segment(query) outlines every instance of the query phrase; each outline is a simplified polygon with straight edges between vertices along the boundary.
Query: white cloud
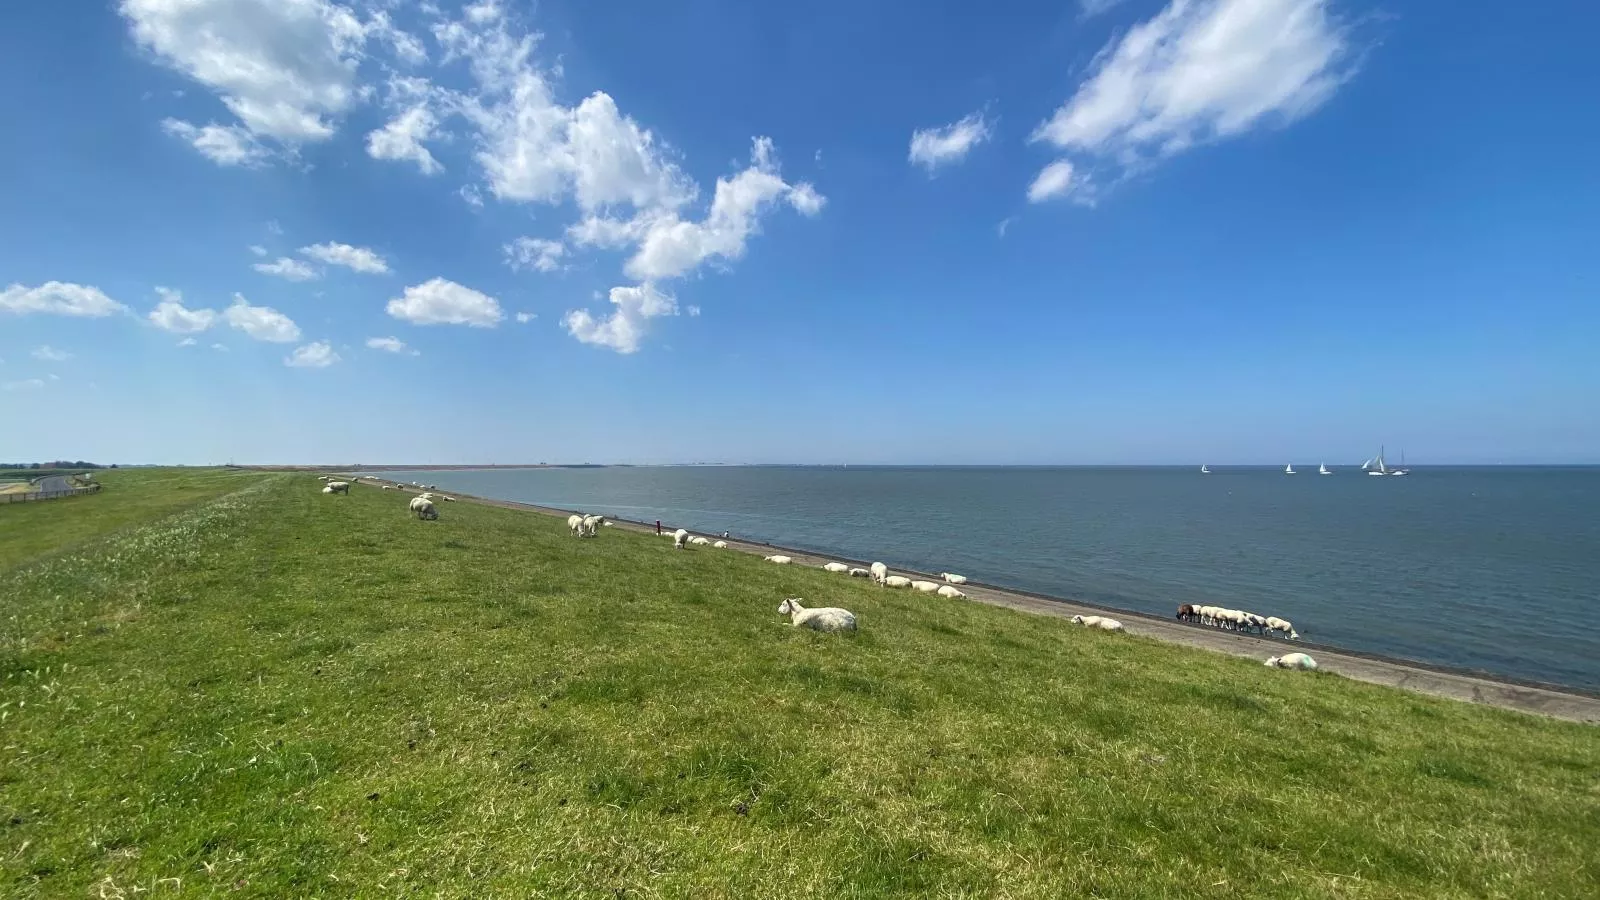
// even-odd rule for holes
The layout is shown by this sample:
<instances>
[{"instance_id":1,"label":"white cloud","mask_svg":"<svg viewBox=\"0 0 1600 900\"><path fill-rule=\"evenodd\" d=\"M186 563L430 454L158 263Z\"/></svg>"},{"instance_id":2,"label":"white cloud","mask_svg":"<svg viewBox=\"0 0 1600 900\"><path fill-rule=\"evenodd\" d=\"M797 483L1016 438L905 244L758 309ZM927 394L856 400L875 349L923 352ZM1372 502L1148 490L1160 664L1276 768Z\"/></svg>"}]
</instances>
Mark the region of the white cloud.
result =
<instances>
[{"instance_id":1,"label":"white cloud","mask_svg":"<svg viewBox=\"0 0 1600 900\"><path fill-rule=\"evenodd\" d=\"M1079 0L1079 5L1085 18L1099 15L1124 2L1124 0Z\"/></svg>"},{"instance_id":2,"label":"white cloud","mask_svg":"<svg viewBox=\"0 0 1600 900\"><path fill-rule=\"evenodd\" d=\"M532 268L542 272L553 272L562 268L561 260L566 253L566 247L562 242L528 237L520 237L503 247L508 263L515 272L524 268Z\"/></svg>"},{"instance_id":3,"label":"white cloud","mask_svg":"<svg viewBox=\"0 0 1600 900\"><path fill-rule=\"evenodd\" d=\"M423 174L432 175L443 171L443 167L423 143L436 137L438 121L425 101L412 106L399 113L381 128L367 134L367 151L373 159L415 162Z\"/></svg>"},{"instance_id":4,"label":"white cloud","mask_svg":"<svg viewBox=\"0 0 1600 900\"><path fill-rule=\"evenodd\" d=\"M534 320L537 318L537 314L526 312L519 312L515 314L515 320L519 323L525 324Z\"/></svg>"},{"instance_id":5,"label":"white cloud","mask_svg":"<svg viewBox=\"0 0 1600 900\"><path fill-rule=\"evenodd\" d=\"M623 354L630 354L637 351L647 330L649 319L678 314L678 310L675 298L658 290L650 283L633 286L622 286L611 288L609 295L610 302L617 308L604 320L597 320L586 310L570 310L562 320L567 331L580 342L607 347Z\"/></svg>"},{"instance_id":6,"label":"white cloud","mask_svg":"<svg viewBox=\"0 0 1600 900\"><path fill-rule=\"evenodd\" d=\"M265 257L268 253L267 249L259 245L252 245L248 248L251 253L259 257Z\"/></svg>"},{"instance_id":7,"label":"white cloud","mask_svg":"<svg viewBox=\"0 0 1600 900\"><path fill-rule=\"evenodd\" d=\"M67 361L73 358L73 354L59 350L48 345L42 345L32 351L31 356L35 359L50 362L62 362Z\"/></svg>"},{"instance_id":8,"label":"white cloud","mask_svg":"<svg viewBox=\"0 0 1600 900\"><path fill-rule=\"evenodd\" d=\"M127 19L134 39L165 65L212 89L252 135L271 138L288 145L326 139L334 133L336 120L359 100L356 71L368 30L350 9L329 0L120 0L120 13Z\"/></svg>"},{"instance_id":9,"label":"white cloud","mask_svg":"<svg viewBox=\"0 0 1600 900\"><path fill-rule=\"evenodd\" d=\"M387 274L390 270L384 259L371 249L332 242L328 242L301 248L300 253L325 264L342 266L357 272L371 274Z\"/></svg>"},{"instance_id":10,"label":"white cloud","mask_svg":"<svg viewBox=\"0 0 1600 900\"><path fill-rule=\"evenodd\" d=\"M480 192L474 185L467 184L461 187L458 192L459 196L469 205L475 208L481 208L485 205Z\"/></svg>"},{"instance_id":11,"label":"white cloud","mask_svg":"<svg viewBox=\"0 0 1600 900\"><path fill-rule=\"evenodd\" d=\"M698 305L688 305L685 310L686 314L690 317L700 317L702 310Z\"/></svg>"},{"instance_id":12,"label":"white cloud","mask_svg":"<svg viewBox=\"0 0 1600 900\"><path fill-rule=\"evenodd\" d=\"M156 287L156 293L163 298L148 315L148 319L159 328L172 333L187 334L201 332L208 329L217 321L218 315L214 310L208 309L189 310L181 304L182 297L180 292L163 287Z\"/></svg>"},{"instance_id":13,"label":"white cloud","mask_svg":"<svg viewBox=\"0 0 1600 900\"><path fill-rule=\"evenodd\" d=\"M1317 108L1351 75L1346 28L1330 14L1331 0L1173 0L1161 13L1133 28L1097 56L1090 77L1031 137L1075 156L1080 165L1090 158L1102 160L1133 169L1203 143L1228 138L1262 125L1292 122ZM1032 199L1044 176L1042 172L1029 192Z\"/></svg>"},{"instance_id":14,"label":"white cloud","mask_svg":"<svg viewBox=\"0 0 1600 900\"><path fill-rule=\"evenodd\" d=\"M60 376L56 374L52 373L47 376L48 380L52 382L60 381Z\"/></svg>"},{"instance_id":15,"label":"white cloud","mask_svg":"<svg viewBox=\"0 0 1600 900\"><path fill-rule=\"evenodd\" d=\"M271 158L272 153L258 141L245 129L238 126L225 126L212 123L202 126L172 118L162 120L162 127L168 134L186 142L208 159L220 165L251 167L259 165Z\"/></svg>"},{"instance_id":16,"label":"white cloud","mask_svg":"<svg viewBox=\"0 0 1600 900\"><path fill-rule=\"evenodd\" d=\"M960 161L976 146L990 138L992 130L981 113L972 113L953 123L939 127L915 130L912 134L908 158L911 163L923 166L931 177L939 167Z\"/></svg>"},{"instance_id":17,"label":"white cloud","mask_svg":"<svg viewBox=\"0 0 1600 900\"><path fill-rule=\"evenodd\" d=\"M390 316L419 325L453 324L493 328L504 318L501 308L494 298L445 279L436 277L422 284L407 287L402 297L389 300L385 308Z\"/></svg>"},{"instance_id":18,"label":"white cloud","mask_svg":"<svg viewBox=\"0 0 1600 900\"><path fill-rule=\"evenodd\" d=\"M257 340L279 343L289 343L299 340L301 332L298 326L286 315L270 307L250 305L242 295L235 294L234 303L224 311L223 316L230 326Z\"/></svg>"},{"instance_id":19,"label":"white cloud","mask_svg":"<svg viewBox=\"0 0 1600 900\"><path fill-rule=\"evenodd\" d=\"M340 357L327 342L319 341L300 346L284 359L284 364L289 367L322 368L330 366L339 361Z\"/></svg>"},{"instance_id":20,"label":"white cloud","mask_svg":"<svg viewBox=\"0 0 1600 900\"><path fill-rule=\"evenodd\" d=\"M18 391L42 389L46 383L44 380L35 378L21 380L11 381L0 384L0 387L7 391Z\"/></svg>"},{"instance_id":21,"label":"white cloud","mask_svg":"<svg viewBox=\"0 0 1600 900\"><path fill-rule=\"evenodd\" d=\"M281 257L273 263L259 263L252 266L258 272L296 282L313 280L319 277L318 271L304 262L287 257Z\"/></svg>"},{"instance_id":22,"label":"white cloud","mask_svg":"<svg viewBox=\"0 0 1600 900\"><path fill-rule=\"evenodd\" d=\"M220 343L214 343L210 345L212 349L218 351L223 352L227 352L229 348L225 345Z\"/></svg>"},{"instance_id":23,"label":"white cloud","mask_svg":"<svg viewBox=\"0 0 1600 900\"><path fill-rule=\"evenodd\" d=\"M407 345L399 339L392 337L378 337L370 338L364 343L369 348L397 354L407 352ZM419 355L416 351L412 350L411 355Z\"/></svg>"},{"instance_id":24,"label":"white cloud","mask_svg":"<svg viewBox=\"0 0 1600 900\"><path fill-rule=\"evenodd\" d=\"M1073 186L1074 166L1069 160L1059 160L1049 164L1039 172L1027 191L1027 199L1034 204L1065 194Z\"/></svg>"},{"instance_id":25,"label":"white cloud","mask_svg":"<svg viewBox=\"0 0 1600 900\"><path fill-rule=\"evenodd\" d=\"M197 340L191 337L189 338L184 338L177 343L177 346L182 347L194 346L197 345Z\"/></svg>"},{"instance_id":26,"label":"white cloud","mask_svg":"<svg viewBox=\"0 0 1600 900\"><path fill-rule=\"evenodd\" d=\"M1017 216L1010 216L1000 221L996 226L997 236L1003 238L1007 234L1009 227L1017 221Z\"/></svg>"},{"instance_id":27,"label":"white cloud","mask_svg":"<svg viewBox=\"0 0 1600 900\"><path fill-rule=\"evenodd\" d=\"M50 281L36 287L28 287L14 283L0 292L0 311L21 315L35 313L80 317L103 317L128 310L124 305L113 300L95 287L55 281Z\"/></svg>"}]
</instances>

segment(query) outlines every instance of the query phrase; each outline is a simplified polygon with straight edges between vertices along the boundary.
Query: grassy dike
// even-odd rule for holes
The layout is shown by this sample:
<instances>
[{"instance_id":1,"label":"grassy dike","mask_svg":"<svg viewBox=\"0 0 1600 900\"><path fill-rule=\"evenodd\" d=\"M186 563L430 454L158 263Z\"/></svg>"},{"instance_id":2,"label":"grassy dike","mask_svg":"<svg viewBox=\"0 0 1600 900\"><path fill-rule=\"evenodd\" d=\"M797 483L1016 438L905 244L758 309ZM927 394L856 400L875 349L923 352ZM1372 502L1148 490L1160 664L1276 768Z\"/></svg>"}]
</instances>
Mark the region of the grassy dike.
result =
<instances>
[{"instance_id":1,"label":"grassy dike","mask_svg":"<svg viewBox=\"0 0 1600 900\"><path fill-rule=\"evenodd\" d=\"M1600 872L1600 730L1115 635L978 604L881 589L825 573L612 529L580 542L554 517L464 503L442 504L440 522L416 522L396 493L358 486L349 497L320 495L314 475L118 469L100 495L0 508L0 896L813 897L1596 896ZM854 610L860 634L828 637L791 628L774 610L785 595Z\"/></svg>"}]
</instances>

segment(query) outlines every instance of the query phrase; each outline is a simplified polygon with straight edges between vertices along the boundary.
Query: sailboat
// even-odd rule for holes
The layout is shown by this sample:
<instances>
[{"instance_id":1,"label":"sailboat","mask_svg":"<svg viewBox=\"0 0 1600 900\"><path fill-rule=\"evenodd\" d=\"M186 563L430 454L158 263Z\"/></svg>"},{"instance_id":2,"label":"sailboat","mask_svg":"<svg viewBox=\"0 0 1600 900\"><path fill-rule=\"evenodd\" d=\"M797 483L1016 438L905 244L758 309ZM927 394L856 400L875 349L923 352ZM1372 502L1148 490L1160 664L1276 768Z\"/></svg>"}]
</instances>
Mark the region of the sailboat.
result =
<instances>
[{"instance_id":1,"label":"sailboat","mask_svg":"<svg viewBox=\"0 0 1600 900\"><path fill-rule=\"evenodd\" d=\"M1292 464L1288 464L1285 469L1284 474L1288 475L1292 475L1297 474L1293 469Z\"/></svg>"},{"instance_id":2,"label":"sailboat","mask_svg":"<svg viewBox=\"0 0 1600 900\"><path fill-rule=\"evenodd\" d=\"M1402 475L1407 474L1407 470L1400 468L1391 469L1387 465L1384 458L1384 450L1380 447L1380 453L1363 466L1368 475L1378 476L1391 475Z\"/></svg>"},{"instance_id":3,"label":"sailboat","mask_svg":"<svg viewBox=\"0 0 1600 900\"><path fill-rule=\"evenodd\" d=\"M1319 475L1329 475L1334 474L1324 463L1319 465Z\"/></svg>"},{"instance_id":4,"label":"sailboat","mask_svg":"<svg viewBox=\"0 0 1600 900\"><path fill-rule=\"evenodd\" d=\"M1404 475L1408 474L1408 470L1405 468L1404 457L1404 452L1402 449L1402 462L1400 467L1390 470L1389 475Z\"/></svg>"},{"instance_id":5,"label":"sailboat","mask_svg":"<svg viewBox=\"0 0 1600 900\"><path fill-rule=\"evenodd\" d=\"M1210 470L1206 464L1202 464L1200 468L1200 474L1210 474Z\"/></svg>"}]
</instances>

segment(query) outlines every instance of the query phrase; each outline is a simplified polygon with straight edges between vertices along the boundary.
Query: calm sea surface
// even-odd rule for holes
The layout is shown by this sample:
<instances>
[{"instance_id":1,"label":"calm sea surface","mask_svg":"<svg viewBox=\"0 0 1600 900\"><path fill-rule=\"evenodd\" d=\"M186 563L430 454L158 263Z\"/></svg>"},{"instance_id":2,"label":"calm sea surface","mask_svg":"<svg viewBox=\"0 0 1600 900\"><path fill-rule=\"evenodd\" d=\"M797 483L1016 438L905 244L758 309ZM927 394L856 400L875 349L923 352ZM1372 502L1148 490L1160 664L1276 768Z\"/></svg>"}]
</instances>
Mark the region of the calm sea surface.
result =
<instances>
[{"instance_id":1,"label":"calm sea surface","mask_svg":"<svg viewBox=\"0 0 1600 900\"><path fill-rule=\"evenodd\" d=\"M394 472L393 476L484 496L663 523L928 571L956 571L980 581L1153 613L1171 614L1180 603L1212 603L1291 619L1306 640L1543 681L1600 689L1600 640L1587 611L1600 608L1600 468L1418 468L1406 477L1367 477L1353 467L1322 477L1313 469L1291 477L1276 469L1216 468L1208 477L1191 468L642 467L630 468Z\"/></svg>"}]
</instances>

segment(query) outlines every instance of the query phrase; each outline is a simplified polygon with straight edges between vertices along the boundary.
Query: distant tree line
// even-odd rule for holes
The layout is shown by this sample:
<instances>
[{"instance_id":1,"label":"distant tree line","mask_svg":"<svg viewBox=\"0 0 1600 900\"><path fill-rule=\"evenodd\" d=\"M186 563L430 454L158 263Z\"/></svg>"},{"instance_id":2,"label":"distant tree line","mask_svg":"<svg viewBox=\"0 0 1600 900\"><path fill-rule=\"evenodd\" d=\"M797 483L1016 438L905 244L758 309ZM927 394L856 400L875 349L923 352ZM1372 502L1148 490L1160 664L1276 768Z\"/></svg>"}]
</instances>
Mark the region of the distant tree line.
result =
<instances>
[{"instance_id":1,"label":"distant tree line","mask_svg":"<svg viewBox=\"0 0 1600 900\"><path fill-rule=\"evenodd\" d=\"M25 469L29 470L50 469L99 469L108 467L97 464L80 460L75 461L58 460L49 462L17 463L0 463L0 469ZM108 468L116 468L115 463Z\"/></svg>"}]
</instances>

